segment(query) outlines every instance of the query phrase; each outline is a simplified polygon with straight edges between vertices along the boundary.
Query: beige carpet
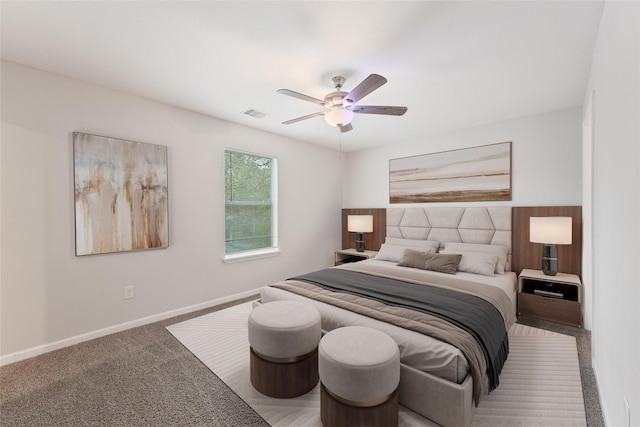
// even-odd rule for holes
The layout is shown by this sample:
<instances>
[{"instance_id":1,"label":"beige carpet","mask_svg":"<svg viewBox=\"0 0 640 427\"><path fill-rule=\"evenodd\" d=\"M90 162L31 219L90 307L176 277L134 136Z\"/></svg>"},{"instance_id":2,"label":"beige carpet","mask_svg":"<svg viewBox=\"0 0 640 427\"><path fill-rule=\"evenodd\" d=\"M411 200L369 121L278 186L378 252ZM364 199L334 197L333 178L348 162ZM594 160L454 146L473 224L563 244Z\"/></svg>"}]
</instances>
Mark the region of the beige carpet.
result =
<instances>
[{"instance_id":1,"label":"beige carpet","mask_svg":"<svg viewBox=\"0 0 640 427\"><path fill-rule=\"evenodd\" d=\"M501 375L500 386L489 395L483 397L474 419L473 426L586 426L586 422L575 337L515 324L510 331L510 353ZM267 397L254 390L249 379L249 345L247 339L247 318L252 308L251 302L233 307L169 326L169 331L272 426L321 426L319 415L319 387L295 399L276 399ZM435 425L417 414L400 406L400 426L430 426Z\"/></svg>"}]
</instances>

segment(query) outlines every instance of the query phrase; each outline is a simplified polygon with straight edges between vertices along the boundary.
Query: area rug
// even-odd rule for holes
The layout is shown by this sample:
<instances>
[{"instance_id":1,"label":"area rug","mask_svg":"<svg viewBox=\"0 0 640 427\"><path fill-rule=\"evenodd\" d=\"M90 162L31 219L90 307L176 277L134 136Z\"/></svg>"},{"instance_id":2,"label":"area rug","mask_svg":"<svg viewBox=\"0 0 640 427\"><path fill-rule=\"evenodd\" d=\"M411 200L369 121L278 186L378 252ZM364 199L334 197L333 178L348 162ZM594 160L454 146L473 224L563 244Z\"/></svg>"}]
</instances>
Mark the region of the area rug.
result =
<instances>
[{"instance_id":1,"label":"area rug","mask_svg":"<svg viewBox=\"0 0 640 427\"><path fill-rule=\"evenodd\" d=\"M480 401L472 426L586 426L586 422L576 342L574 337L517 324L510 329L510 354L501 374L499 387ZM277 399L264 396L251 387L249 375L249 344L247 338L247 318L253 306L249 302L166 327L178 340L271 425L275 427L303 426L314 427L321 426L319 410L319 386L303 396L291 399ZM400 426L435 426L435 424L406 408L400 405L399 422Z\"/></svg>"}]
</instances>

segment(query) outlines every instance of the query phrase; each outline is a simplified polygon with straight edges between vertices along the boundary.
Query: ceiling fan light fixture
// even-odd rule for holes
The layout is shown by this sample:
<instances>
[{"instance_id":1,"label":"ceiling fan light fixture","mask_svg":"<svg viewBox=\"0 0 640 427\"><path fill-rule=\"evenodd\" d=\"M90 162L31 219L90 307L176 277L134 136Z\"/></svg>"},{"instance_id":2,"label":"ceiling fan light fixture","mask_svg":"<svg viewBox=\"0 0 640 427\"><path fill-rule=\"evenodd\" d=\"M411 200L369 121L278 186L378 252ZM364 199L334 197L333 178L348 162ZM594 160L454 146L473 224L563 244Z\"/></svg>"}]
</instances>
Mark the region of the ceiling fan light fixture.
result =
<instances>
[{"instance_id":1,"label":"ceiling fan light fixture","mask_svg":"<svg viewBox=\"0 0 640 427\"><path fill-rule=\"evenodd\" d=\"M334 126L343 126L349 124L352 120L354 116L353 111L342 108L335 108L328 112L324 116L325 120L329 125Z\"/></svg>"},{"instance_id":2,"label":"ceiling fan light fixture","mask_svg":"<svg viewBox=\"0 0 640 427\"><path fill-rule=\"evenodd\" d=\"M366 96L386 83L387 79L377 74L370 74L353 89L349 92L345 92L341 90L345 80L344 77L337 76L332 79L336 90L326 95L323 100L306 95L287 89L278 89L278 93L307 101L325 107L327 111L317 112L282 122L282 124L287 125L322 115L327 123L334 127L338 127L341 133L347 132L353 129L351 122L355 113L362 114L371 114L382 115L401 116L406 113L408 107L390 106L356 105L358 102Z\"/></svg>"}]
</instances>

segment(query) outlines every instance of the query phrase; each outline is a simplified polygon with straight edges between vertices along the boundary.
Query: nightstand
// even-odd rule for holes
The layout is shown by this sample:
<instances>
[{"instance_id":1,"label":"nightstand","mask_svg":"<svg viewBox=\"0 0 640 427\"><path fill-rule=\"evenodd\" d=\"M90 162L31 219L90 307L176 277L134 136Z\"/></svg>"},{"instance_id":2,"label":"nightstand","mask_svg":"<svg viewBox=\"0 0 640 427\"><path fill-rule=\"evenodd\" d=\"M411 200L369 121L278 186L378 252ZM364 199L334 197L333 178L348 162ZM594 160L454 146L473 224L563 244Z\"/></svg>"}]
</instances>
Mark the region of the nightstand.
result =
<instances>
[{"instance_id":1,"label":"nightstand","mask_svg":"<svg viewBox=\"0 0 640 427\"><path fill-rule=\"evenodd\" d=\"M523 269L518 278L519 291L518 296L518 315L525 315L578 327L582 326L581 305L582 285L579 276L572 274L559 273L554 276L547 276L541 270Z\"/></svg>"},{"instance_id":2,"label":"nightstand","mask_svg":"<svg viewBox=\"0 0 640 427\"><path fill-rule=\"evenodd\" d=\"M365 250L364 252L359 252L354 249L343 249L335 252L335 266L339 265L352 262L356 262L375 257L378 252L376 251Z\"/></svg>"}]
</instances>

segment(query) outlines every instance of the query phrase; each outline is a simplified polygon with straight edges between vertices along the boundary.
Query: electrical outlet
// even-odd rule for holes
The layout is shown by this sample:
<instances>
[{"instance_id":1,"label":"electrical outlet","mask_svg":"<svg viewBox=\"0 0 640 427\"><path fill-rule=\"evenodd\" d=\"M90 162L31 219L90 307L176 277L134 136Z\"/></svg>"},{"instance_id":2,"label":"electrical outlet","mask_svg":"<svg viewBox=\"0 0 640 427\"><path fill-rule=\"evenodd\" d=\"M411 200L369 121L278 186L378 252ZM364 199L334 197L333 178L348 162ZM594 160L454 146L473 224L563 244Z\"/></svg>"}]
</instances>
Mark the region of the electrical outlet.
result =
<instances>
[{"instance_id":1,"label":"electrical outlet","mask_svg":"<svg viewBox=\"0 0 640 427\"><path fill-rule=\"evenodd\" d=\"M130 299L135 297L135 295L134 286L125 286L123 289L124 299Z\"/></svg>"},{"instance_id":2,"label":"electrical outlet","mask_svg":"<svg viewBox=\"0 0 640 427\"><path fill-rule=\"evenodd\" d=\"M623 425L626 427L630 427L630 408L628 400L626 396L623 399L624 423Z\"/></svg>"}]
</instances>

